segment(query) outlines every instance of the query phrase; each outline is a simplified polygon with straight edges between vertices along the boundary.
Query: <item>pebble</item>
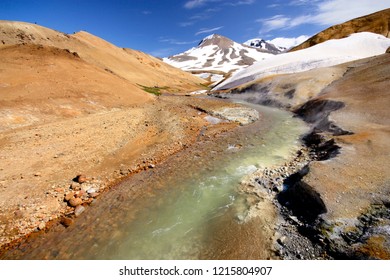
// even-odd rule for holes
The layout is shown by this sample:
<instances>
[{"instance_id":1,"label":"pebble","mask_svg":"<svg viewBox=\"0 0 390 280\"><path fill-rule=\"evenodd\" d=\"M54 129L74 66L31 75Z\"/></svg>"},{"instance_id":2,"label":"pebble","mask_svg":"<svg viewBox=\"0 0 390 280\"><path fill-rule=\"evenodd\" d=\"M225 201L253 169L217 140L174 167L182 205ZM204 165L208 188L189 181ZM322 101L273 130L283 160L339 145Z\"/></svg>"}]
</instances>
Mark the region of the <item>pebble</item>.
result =
<instances>
[{"instance_id":1,"label":"pebble","mask_svg":"<svg viewBox=\"0 0 390 280\"><path fill-rule=\"evenodd\" d=\"M88 180L87 179L86 175L82 174L80 174L76 176L75 181L80 184L84 183Z\"/></svg>"},{"instance_id":2,"label":"pebble","mask_svg":"<svg viewBox=\"0 0 390 280\"><path fill-rule=\"evenodd\" d=\"M67 201L68 201L72 199L73 197L74 199L74 195L73 192L69 192L65 195L64 200Z\"/></svg>"},{"instance_id":3,"label":"pebble","mask_svg":"<svg viewBox=\"0 0 390 280\"><path fill-rule=\"evenodd\" d=\"M96 193L91 193L90 192L89 197L94 198L95 198L100 195L98 194L100 193L94 192Z\"/></svg>"},{"instance_id":4,"label":"pebble","mask_svg":"<svg viewBox=\"0 0 390 280\"><path fill-rule=\"evenodd\" d=\"M77 217L82 214L85 210L85 207L81 205L78 205L75 209L75 210L74 212L76 217Z\"/></svg>"},{"instance_id":5,"label":"pebble","mask_svg":"<svg viewBox=\"0 0 390 280\"><path fill-rule=\"evenodd\" d=\"M96 189L94 188L90 188L86 191L89 195L90 194L96 193Z\"/></svg>"},{"instance_id":6,"label":"pebble","mask_svg":"<svg viewBox=\"0 0 390 280\"><path fill-rule=\"evenodd\" d=\"M60 222L63 226L68 227L73 223L73 219L66 217L62 217Z\"/></svg>"},{"instance_id":7,"label":"pebble","mask_svg":"<svg viewBox=\"0 0 390 280\"><path fill-rule=\"evenodd\" d=\"M283 245L285 242L287 238L286 236L283 236L279 238L278 237L277 242L281 245Z\"/></svg>"},{"instance_id":8,"label":"pebble","mask_svg":"<svg viewBox=\"0 0 390 280\"><path fill-rule=\"evenodd\" d=\"M43 230L45 228L45 224L46 223L43 222L39 223L38 228L39 230Z\"/></svg>"},{"instance_id":9,"label":"pebble","mask_svg":"<svg viewBox=\"0 0 390 280\"><path fill-rule=\"evenodd\" d=\"M72 182L70 186L71 189L76 191L81 189L80 184L77 182Z\"/></svg>"},{"instance_id":10,"label":"pebble","mask_svg":"<svg viewBox=\"0 0 390 280\"><path fill-rule=\"evenodd\" d=\"M71 198L68 202L70 206L75 207L81 204L82 204L82 199L80 198Z\"/></svg>"},{"instance_id":11,"label":"pebble","mask_svg":"<svg viewBox=\"0 0 390 280\"><path fill-rule=\"evenodd\" d=\"M129 170L126 168L121 168L120 170L120 174L124 176L128 175L129 174Z\"/></svg>"},{"instance_id":12,"label":"pebble","mask_svg":"<svg viewBox=\"0 0 390 280\"><path fill-rule=\"evenodd\" d=\"M85 195L86 193L87 192L83 190L79 190L81 191L76 192L75 197L78 197L79 198Z\"/></svg>"}]
</instances>

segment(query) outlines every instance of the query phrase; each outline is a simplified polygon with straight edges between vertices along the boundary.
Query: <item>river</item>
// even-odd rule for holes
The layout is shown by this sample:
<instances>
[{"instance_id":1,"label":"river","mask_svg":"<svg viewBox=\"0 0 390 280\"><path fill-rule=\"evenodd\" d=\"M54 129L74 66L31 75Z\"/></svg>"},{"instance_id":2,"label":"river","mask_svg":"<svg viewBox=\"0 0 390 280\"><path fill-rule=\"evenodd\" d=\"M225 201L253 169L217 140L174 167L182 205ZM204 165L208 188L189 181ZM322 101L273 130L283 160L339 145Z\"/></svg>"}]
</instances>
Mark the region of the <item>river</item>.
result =
<instances>
[{"instance_id":1,"label":"river","mask_svg":"<svg viewBox=\"0 0 390 280\"><path fill-rule=\"evenodd\" d=\"M245 196L239 194L237 188L241 180L261 166L265 167L282 163L295 152L299 144L299 137L307 130L303 122L282 110L256 105L250 105L260 112L260 120L250 125L242 126L211 139L205 139L178 153L153 168L130 177L103 195L94 203L67 229L57 226L47 233L37 236L32 242L28 241L5 254L4 258L21 259L191 259L262 258L261 250L268 250L263 247L261 225L254 223L242 223L247 208Z\"/></svg>"}]
</instances>

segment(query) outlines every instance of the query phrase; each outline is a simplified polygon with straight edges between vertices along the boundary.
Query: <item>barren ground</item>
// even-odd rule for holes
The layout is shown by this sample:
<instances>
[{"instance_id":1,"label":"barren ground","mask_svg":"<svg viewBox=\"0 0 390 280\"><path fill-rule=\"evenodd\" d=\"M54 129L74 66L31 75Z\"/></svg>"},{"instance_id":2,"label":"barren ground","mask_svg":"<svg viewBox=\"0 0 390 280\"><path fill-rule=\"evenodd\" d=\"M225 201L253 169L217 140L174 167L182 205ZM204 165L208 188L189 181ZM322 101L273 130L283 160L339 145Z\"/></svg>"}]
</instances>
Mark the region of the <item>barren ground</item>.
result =
<instances>
[{"instance_id":1,"label":"barren ground","mask_svg":"<svg viewBox=\"0 0 390 280\"><path fill-rule=\"evenodd\" d=\"M207 114L192 107L195 106L207 111L227 106L234 106L219 102L199 98L165 96L148 103L129 108L106 110L90 115L22 127L0 133L0 170L1 174L0 189L0 226L1 230L0 245L39 229L43 229L47 222L74 211L63 198L70 193L82 199L84 205L92 202L95 197L118 180L130 174L153 166L163 159L195 141L202 129L209 136L237 125L233 123L210 124L203 119ZM86 174L87 182L80 185L71 180L80 174ZM96 192L89 194L85 192L92 187Z\"/></svg>"}]
</instances>

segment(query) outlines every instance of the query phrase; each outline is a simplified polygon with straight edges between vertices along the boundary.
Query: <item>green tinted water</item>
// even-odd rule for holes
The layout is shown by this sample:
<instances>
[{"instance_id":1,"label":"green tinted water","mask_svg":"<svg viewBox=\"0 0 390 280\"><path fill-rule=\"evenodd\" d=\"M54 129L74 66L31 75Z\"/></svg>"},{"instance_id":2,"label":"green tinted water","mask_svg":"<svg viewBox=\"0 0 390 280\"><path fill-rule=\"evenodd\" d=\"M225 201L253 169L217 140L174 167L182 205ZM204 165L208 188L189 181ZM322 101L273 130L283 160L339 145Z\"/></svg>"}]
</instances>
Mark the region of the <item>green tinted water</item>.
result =
<instances>
[{"instance_id":1,"label":"green tinted water","mask_svg":"<svg viewBox=\"0 0 390 280\"><path fill-rule=\"evenodd\" d=\"M116 187L99 200L76 220L76 224L68 229L49 234L25 248L23 252L16 252L13 257L22 258L98 259L195 259L202 258L202 254L210 245L210 239L222 222L238 223L246 208L244 202L245 198L238 195L237 188L243 177L253 172L260 166L269 166L285 161L296 149L299 137L306 129L302 122L283 111L260 106L255 106L262 116L260 121L195 145L178 154L155 168L133 176Z\"/></svg>"}]
</instances>

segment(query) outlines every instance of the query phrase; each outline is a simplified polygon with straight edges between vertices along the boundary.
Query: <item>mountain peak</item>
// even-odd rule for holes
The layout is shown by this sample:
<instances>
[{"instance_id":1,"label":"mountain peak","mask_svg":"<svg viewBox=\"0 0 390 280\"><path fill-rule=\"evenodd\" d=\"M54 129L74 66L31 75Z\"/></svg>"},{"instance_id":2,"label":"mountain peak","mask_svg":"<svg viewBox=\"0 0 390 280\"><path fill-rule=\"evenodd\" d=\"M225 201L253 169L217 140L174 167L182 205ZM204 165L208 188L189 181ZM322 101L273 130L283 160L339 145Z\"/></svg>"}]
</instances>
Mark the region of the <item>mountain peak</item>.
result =
<instances>
[{"instance_id":1,"label":"mountain peak","mask_svg":"<svg viewBox=\"0 0 390 280\"><path fill-rule=\"evenodd\" d=\"M285 48L277 46L276 46L269 41L267 41L261 38L255 38L242 43L245 45L256 48L269 51L275 53L279 53L285 50Z\"/></svg>"},{"instance_id":2,"label":"mountain peak","mask_svg":"<svg viewBox=\"0 0 390 280\"><path fill-rule=\"evenodd\" d=\"M210 35L201 40L201 41L198 45L198 47L203 47L212 45L216 45L222 48L228 48L232 46L233 46L234 42L230 39L221 35L217 34L213 34L211 35Z\"/></svg>"},{"instance_id":3,"label":"mountain peak","mask_svg":"<svg viewBox=\"0 0 390 280\"><path fill-rule=\"evenodd\" d=\"M213 34L206 37L199 43L197 47L192 48L182 53L162 59L163 61L174 66L190 72L195 73L204 79L208 79L212 82L218 83L226 75L233 72L251 65L256 61L258 61L270 56L274 55L274 53L269 51L251 47L240 44L230 39L218 34Z\"/></svg>"}]
</instances>

